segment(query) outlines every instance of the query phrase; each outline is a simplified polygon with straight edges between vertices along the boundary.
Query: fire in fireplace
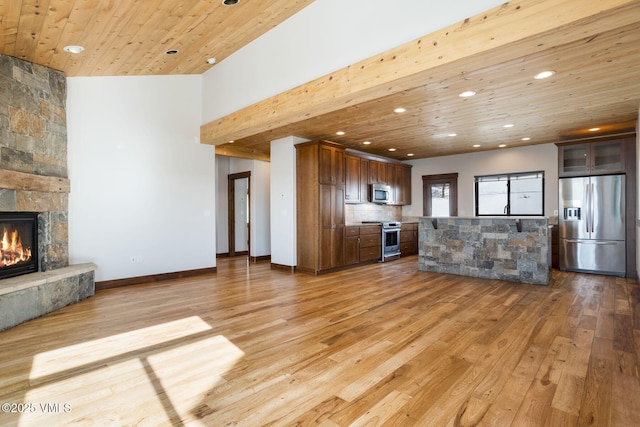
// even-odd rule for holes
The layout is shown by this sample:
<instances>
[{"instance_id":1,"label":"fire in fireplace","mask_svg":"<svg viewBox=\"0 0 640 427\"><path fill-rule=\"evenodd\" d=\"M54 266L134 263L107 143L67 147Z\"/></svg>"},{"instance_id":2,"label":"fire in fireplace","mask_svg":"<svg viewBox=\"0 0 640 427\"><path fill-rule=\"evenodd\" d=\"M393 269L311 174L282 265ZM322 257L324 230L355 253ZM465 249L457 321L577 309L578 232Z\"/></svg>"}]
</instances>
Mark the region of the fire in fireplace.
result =
<instances>
[{"instance_id":1,"label":"fire in fireplace","mask_svg":"<svg viewBox=\"0 0 640 427\"><path fill-rule=\"evenodd\" d=\"M0 212L0 279L38 271L38 214L33 212Z\"/></svg>"}]
</instances>

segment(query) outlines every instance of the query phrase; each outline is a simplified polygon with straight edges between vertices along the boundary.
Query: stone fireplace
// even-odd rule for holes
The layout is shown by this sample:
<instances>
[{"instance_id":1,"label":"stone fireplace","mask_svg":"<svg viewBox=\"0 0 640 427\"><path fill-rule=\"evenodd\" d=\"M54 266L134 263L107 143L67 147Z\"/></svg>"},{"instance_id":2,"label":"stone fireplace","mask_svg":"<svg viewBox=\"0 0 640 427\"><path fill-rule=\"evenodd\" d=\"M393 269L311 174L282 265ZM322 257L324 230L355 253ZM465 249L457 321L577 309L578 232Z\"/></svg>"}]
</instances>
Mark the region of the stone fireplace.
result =
<instances>
[{"instance_id":1,"label":"stone fireplace","mask_svg":"<svg viewBox=\"0 0 640 427\"><path fill-rule=\"evenodd\" d=\"M0 54L0 212L35 212L38 216L37 272L0 280L0 311L4 314L0 320L0 330L10 327L94 294L93 273L95 265L69 266L68 245L68 197L70 185L67 175L66 94L66 76L61 72Z\"/></svg>"}]
</instances>

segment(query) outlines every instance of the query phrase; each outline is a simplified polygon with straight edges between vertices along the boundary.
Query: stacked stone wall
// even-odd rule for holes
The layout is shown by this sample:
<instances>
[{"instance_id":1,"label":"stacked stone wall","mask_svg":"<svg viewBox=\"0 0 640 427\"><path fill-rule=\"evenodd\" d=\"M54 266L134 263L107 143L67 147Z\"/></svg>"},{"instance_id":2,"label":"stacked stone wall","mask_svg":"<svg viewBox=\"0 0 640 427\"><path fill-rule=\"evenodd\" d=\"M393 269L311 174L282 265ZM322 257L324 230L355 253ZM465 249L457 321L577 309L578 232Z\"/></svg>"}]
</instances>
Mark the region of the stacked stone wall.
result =
<instances>
[{"instance_id":1,"label":"stacked stone wall","mask_svg":"<svg viewBox=\"0 0 640 427\"><path fill-rule=\"evenodd\" d=\"M0 55L0 170L12 171L36 175L67 178L66 81L65 75L61 72L4 55ZM64 192L51 192L33 191L5 188L0 185L0 211L22 211L39 212L39 250L40 270L45 271L64 267L68 265L68 194Z\"/></svg>"},{"instance_id":2,"label":"stacked stone wall","mask_svg":"<svg viewBox=\"0 0 640 427\"><path fill-rule=\"evenodd\" d=\"M419 270L526 283L548 285L550 278L550 235L547 219L479 218L420 218L419 223Z\"/></svg>"}]
</instances>

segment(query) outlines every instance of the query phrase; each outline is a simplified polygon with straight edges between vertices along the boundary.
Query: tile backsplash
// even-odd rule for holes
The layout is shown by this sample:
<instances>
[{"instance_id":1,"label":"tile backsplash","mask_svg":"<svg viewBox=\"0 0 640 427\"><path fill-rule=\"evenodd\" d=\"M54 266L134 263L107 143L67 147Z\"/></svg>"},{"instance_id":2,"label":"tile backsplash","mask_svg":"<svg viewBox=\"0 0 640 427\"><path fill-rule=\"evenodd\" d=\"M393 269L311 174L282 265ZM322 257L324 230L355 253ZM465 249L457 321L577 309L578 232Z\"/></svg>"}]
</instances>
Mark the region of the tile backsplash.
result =
<instances>
[{"instance_id":1,"label":"tile backsplash","mask_svg":"<svg viewBox=\"0 0 640 427\"><path fill-rule=\"evenodd\" d=\"M360 204L345 204L345 219L347 224L353 223L357 223L365 221L376 221L380 220L391 221L400 221L402 217L402 206L392 206L369 203L362 203Z\"/></svg>"}]
</instances>

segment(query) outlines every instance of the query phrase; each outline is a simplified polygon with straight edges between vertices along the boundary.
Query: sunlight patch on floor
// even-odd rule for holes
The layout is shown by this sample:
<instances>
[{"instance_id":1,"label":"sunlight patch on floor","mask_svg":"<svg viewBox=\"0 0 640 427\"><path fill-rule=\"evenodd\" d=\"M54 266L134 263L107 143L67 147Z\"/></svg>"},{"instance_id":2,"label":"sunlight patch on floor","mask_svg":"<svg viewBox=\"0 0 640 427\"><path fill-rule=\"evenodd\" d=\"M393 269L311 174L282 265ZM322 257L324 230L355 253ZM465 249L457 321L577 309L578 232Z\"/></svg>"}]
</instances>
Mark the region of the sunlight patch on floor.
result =
<instances>
[{"instance_id":1,"label":"sunlight patch on floor","mask_svg":"<svg viewBox=\"0 0 640 427\"><path fill-rule=\"evenodd\" d=\"M225 381L223 377L246 354L222 335L206 334L212 327L198 317L192 317L41 353L35 358L31 375L32 387L23 398L28 402L36 402L35 410L21 415L19 426L56 425L60 423L79 425L173 425L186 421L198 422L197 412L208 393ZM119 396L137 396L134 400L120 399ZM129 348L130 352L115 351L115 349Z\"/></svg>"},{"instance_id":2,"label":"sunlight patch on floor","mask_svg":"<svg viewBox=\"0 0 640 427\"><path fill-rule=\"evenodd\" d=\"M51 377L69 370L77 370L81 368L92 369L97 364L103 364L126 356L135 357L140 350L159 345L172 341L179 340L192 335L210 330L211 326L197 315L177 320L127 332L59 348L37 354L34 358L30 378L31 382L36 384L42 381L51 380ZM123 353L122 347L128 348L127 352Z\"/></svg>"}]
</instances>

